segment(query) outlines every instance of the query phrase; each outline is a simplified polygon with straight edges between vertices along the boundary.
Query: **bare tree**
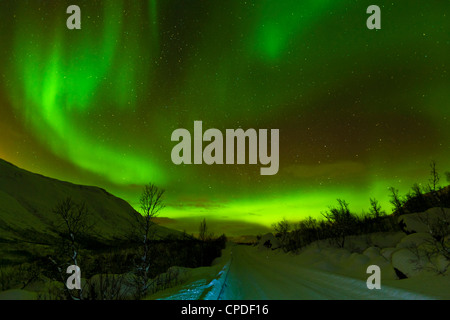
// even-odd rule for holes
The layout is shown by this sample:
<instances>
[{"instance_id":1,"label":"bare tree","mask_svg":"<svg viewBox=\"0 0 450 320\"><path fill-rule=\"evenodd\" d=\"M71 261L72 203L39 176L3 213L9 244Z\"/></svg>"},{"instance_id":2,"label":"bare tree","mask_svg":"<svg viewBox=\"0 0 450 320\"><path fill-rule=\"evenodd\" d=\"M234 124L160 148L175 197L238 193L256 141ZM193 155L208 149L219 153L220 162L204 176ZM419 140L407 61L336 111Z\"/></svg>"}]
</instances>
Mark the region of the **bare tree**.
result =
<instances>
[{"instance_id":1,"label":"bare tree","mask_svg":"<svg viewBox=\"0 0 450 320\"><path fill-rule=\"evenodd\" d=\"M214 233L212 232L208 232L208 228L206 222L206 218L204 218L200 224L199 231L199 239L204 242L210 240L214 238Z\"/></svg>"},{"instance_id":2,"label":"bare tree","mask_svg":"<svg viewBox=\"0 0 450 320\"><path fill-rule=\"evenodd\" d=\"M80 238L86 235L91 230L92 226L89 220L90 213L85 203L76 203L69 197L68 197L58 203L53 210L54 213L57 217L57 222L56 226L62 240L63 251L68 257L72 265L79 266L78 259L80 247ZM61 276L65 271L54 259L50 258L51 261L56 265ZM69 295L74 299L83 299L83 290L81 289L78 296L76 296L70 292ZM63 281L64 283L64 277L62 277Z\"/></svg>"},{"instance_id":3,"label":"bare tree","mask_svg":"<svg viewBox=\"0 0 450 320\"><path fill-rule=\"evenodd\" d=\"M149 287L151 259L150 258L150 241L154 233L152 227L155 223L152 221L165 206L163 202L163 197L165 190L159 188L153 184L149 184L144 187L140 200L140 204L141 214L135 216L135 227L134 231L138 238L140 243L141 252L139 260L136 264L136 269L135 271L137 283L137 297L139 298L145 296Z\"/></svg>"},{"instance_id":4,"label":"bare tree","mask_svg":"<svg viewBox=\"0 0 450 320\"><path fill-rule=\"evenodd\" d=\"M356 220L352 214L349 209L349 205L346 201L341 199L337 199L339 207L330 207L330 212L323 213L323 215L328 221L331 227L332 238L336 243L339 247L344 248L346 236L350 235L354 227Z\"/></svg>"},{"instance_id":5,"label":"bare tree","mask_svg":"<svg viewBox=\"0 0 450 320\"><path fill-rule=\"evenodd\" d=\"M430 212L425 212L418 215L419 220L428 228L426 232L430 235L425 239L423 244L412 242L407 248L415 257L409 261L414 264L416 270L419 271L426 269L440 275L444 275L448 267L448 263L440 263L441 258L447 261L450 259L450 247L446 239L450 233L450 216L447 209L441 207L440 212L436 212L430 216Z\"/></svg>"},{"instance_id":6,"label":"bare tree","mask_svg":"<svg viewBox=\"0 0 450 320\"><path fill-rule=\"evenodd\" d=\"M77 204L70 198L68 197L56 205L54 212L59 218L59 222L58 229L63 238L69 243L71 252L71 259L74 265L78 266L78 249L79 245L78 241L80 236L85 235L90 228L88 220L89 212L85 204L86 203Z\"/></svg>"},{"instance_id":7,"label":"bare tree","mask_svg":"<svg viewBox=\"0 0 450 320\"><path fill-rule=\"evenodd\" d=\"M436 162L433 160L430 164L430 169L431 167L430 174L431 176L429 180L430 182L430 187L431 191L437 191L438 187L439 188L438 184L440 179L440 177L436 169Z\"/></svg>"},{"instance_id":8,"label":"bare tree","mask_svg":"<svg viewBox=\"0 0 450 320\"><path fill-rule=\"evenodd\" d=\"M390 187L389 189L391 193L391 198L390 202L394 207L394 211L393 209L394 214L399 215L401 215L405 213L403 206L403 202L399 195L398 190L393 187Z\"/></svg>"},{"instance_id":9,"label":"bare tree","mask_svg":"<svg viewBox=\"0 0 450 320\"><path fill-rule=\"evenodd\" d=\"M204 218L200 224L199 231L199 239L202 241L206 241L207 237L207 231L208 229L206 223L206 219Z\"/></svg>"},{"instance_id":10,"label":"bare tree","mask_svg":"<svg viewBox=\"0 0 450 320\"><path fill-rule=\"evenodd\" d=\"M430 217L429 213L427 212L419 216L420 221L427 226L427 233L429 233L431 237L427 241L431 248L432 248L431 252L434 254L440 254L444 256L447 260L450 260L450 246L447 238L450 233L450 214L448 213L448 209L441 207L439 213L434 216L435 217Z\"/></svg>"},{"instance_id":11,"label":"bare tree","mask_svg":"<svg viewBox=\"0 0 450 320\"><path fill-rule=\"evenodd\" d=\"M384 215L386 213L382 210L381 206L378 201L374 198L370 198L370 202L371 206L370 211L371 215L376 219L377 219Z\"/></svg>"},{"instance_id":12,"label":"bare tree","mask_svg":"<svg viewBox=\"0 0 450 320\"><path fill-rule=\"evenodd\" d=\"M284 218L280 221L279 222L272 225L276 233L276 236L280 238L282 248L285 250L287 249L288 238L291 227L290 223Z\"/></svg>"},{"instance_id":13,"label":"bare tree","mask_svg":"<svg viewBox=\"0 0 450 320\"><path fill-rule=\"evenodd\" d=\"M99 274L89 280L87 284L87 289L86 300L127 300L131 295L130 289L127 285L126 278L124 275L104 274Z\"/></svg>"}]
</instances>

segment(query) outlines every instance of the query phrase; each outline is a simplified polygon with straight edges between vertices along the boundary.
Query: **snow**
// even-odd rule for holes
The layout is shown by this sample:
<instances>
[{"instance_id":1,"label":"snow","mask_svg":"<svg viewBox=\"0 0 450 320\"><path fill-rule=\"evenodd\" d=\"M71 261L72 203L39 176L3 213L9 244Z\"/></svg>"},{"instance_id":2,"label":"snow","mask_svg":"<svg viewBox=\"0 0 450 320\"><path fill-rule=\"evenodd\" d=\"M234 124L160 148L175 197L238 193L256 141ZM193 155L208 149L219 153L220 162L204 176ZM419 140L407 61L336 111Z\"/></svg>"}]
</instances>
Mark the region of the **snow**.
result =
<instances>
[{"instance_id":1,"label":"snow","mask_svg":"<svg viewBox=\"0 0 450 320\"><path fill-rule=\"evenodd\" d=\"M398 221L401 223L402 221L405 225L405 231L410 232L416 232L420 233L421 232L425 233L429 231L427 224L431 224L435 223L439 219L446 219L450 218L450 209L446 208L430 208L424 212L407 214L400 216Z\"/></svg>"},{"instance_id":2,"label":"snow","mask_svg":"<svg viewBox=\"0 0 450 320\"><path fill-rule=\"evenodd\" d=\"M322 242L313 244L296 254L284 252L280 249L273 250L268 248L256 246L228 244L221 257L215 260L211 267L187 268L171 267L179 271L179 284L150 296L146 299L179 300L294 300L308 299L321 300L327 299L372 300L450 299L450 277L448 269L444 276L429 272L408 273L409 279L398 280L393 267L405 252L411 252L401 246L405 239L401 239L396 247L382 248L371 246L360 253L341 248L335 248ZM370 275L366 273L368 265L379 265L381 272L381 289L368 290L366 282ZM1 292L0 299L33 299L31 293L24 290ZM403 262L408 266L413 266L407 256ZM372 235L374 239L383 235ZM387 240L386 245L394 245ZM356 236L353 241L358 242Z\"/></svg>"},{"instance_id":3,"label":"snow","mask_svg":"<svg viewBox=\"0 0 450 320\"><path fill-rule=\"evenodd\" d=\"M397 248L394 239L400 244L405 236L375 234L371 236L375 242L380 241L383 237L386 248L372 246L368 247L360 253L328 245L324 242L312 244L297 254L285 253L280 249L274 250L259 246L229 245L223 252L223 256L211 267L206 267L190 270L190 277L184 284L157 294L149 299L184 299L257 300L337 299L366 300L415 299L450 299L450 289L449 271L444 276L431 273L417 273L411 278L398 280L391 262L391 256L395 257L406 249L401 247ZM368 290L366 282L370 274L366 274L368 265L378 265L381 270L381 290ZM358 242L363 242L367 239L354 237L352 246L357 246Z\"/></svg>"},{"instance_id":4,"label":"snow","mask_svg":"<svg viewBox=\"0 0 450 320\"><path fill-rule=\"evenodd\" d=\"M237 246L233 249L234 261L230 269L229 281L221 298L232 300L265 299L275 300L280 299L286 300L301 299L430 299L435 297L393 286L390 273L385 278L383 270L385 266L381 266L381 290L368 290L366 283L367 277L366 268L373 263L370 258L363 254L349 254L340 249L327 249L325 254L329 259L320 254L320 251L310 251L297 255L288 254L278 251L267 250L265 252L252 247ZM342 274L343 269L348 275Z\"/></svg>"},{"instance_id":5,"label":"snow","mask_svg":"<svg viewBox=\"0 0 450 320\"><path fill-rule=\"evenodd\" d=\"M227 248L222 251L222 256L214 261L212 267L203 267L191 269L189 268L183 268L183 284L157 293L147 298L150 299L173 300L218 300L221 294L227 280L230 266L233 260L231 251L232 247L228 244Z\"/></svg>"},{"instance_id":6,"label":"snow","mask_svg":"<svg viewBox=\"0 0 450 320\"><path fill-rule=\"evenodd\" d=\"M0 300L33 300L37 299L37 294L33 292L28 291L19 289L11 289L13 290L9 290L0 292Z\"/></svg>"}]
</instances>

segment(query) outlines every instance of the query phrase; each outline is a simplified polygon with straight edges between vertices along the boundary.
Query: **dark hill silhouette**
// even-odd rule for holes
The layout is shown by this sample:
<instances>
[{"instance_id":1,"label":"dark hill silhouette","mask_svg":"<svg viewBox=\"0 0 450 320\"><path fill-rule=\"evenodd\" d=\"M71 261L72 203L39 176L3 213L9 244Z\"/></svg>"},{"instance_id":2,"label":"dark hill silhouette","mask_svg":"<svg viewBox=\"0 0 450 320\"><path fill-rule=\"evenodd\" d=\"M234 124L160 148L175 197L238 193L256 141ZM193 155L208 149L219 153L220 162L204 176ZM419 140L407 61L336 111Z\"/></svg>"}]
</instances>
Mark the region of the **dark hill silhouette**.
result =
<instances>
[{"instance_id":1,"label":"dark hill silhouette","mask_svg":"<svg viewBox=\"0 0 450 320\"><path fill-rule=\"evenodd\" d=\"M101 240L125 239L130 229L130 221L133 215L138 213L127 202L109 193L103 189L96 187L79 185L54 179L30 172L17 167L10 163L0 159L0 242L20 241L24 240L28 242L39 242L55 236L55 215L52 210L58 202L68 197L77 202L85 202L91 214L91 219L94 224L93 231L94 236ZM177 232L164 227L156 226L156 234L161 237Z\"/></svg>"}]
</instances>

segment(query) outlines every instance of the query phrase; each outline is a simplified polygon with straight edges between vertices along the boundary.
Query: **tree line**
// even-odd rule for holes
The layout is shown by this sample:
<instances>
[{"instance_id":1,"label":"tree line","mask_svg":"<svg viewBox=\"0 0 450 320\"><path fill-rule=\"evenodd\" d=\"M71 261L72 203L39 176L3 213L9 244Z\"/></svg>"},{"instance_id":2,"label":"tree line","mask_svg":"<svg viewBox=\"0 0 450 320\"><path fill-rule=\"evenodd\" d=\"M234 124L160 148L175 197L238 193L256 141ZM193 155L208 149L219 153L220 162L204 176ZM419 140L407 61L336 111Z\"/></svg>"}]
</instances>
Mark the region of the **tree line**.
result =
<instances>
[{"instance_id":1,"label":"tree line","mask_svg":"<svg viewBox=\"0 0 450 320\"><path fill-rule=\"evenodd\" d=\"M328 239L334 245L341 248L345 246L348 236L378 232L401 231L403 226L397 222L398 216L409 213L423 212L431 208L450 208L450 187L443 188L439 185L440 176L436 168L436 161L431 161L430 166L430 177L427 185L423 187L416 183L408 193L404 196L399 195L399 191L393 187L389 187L390 195L390 202L393 206L391 214L387 214L382 208L377 199L370 198L370 207L368 213L357 214L351 211L349 203L342 199L337 199L337 205L329 207L329 210L322 213L322 219L316 219L309 217L296 223L292 223L284 219L272 225L283 250L288 251L295 251L315 241ZM443 240L450 232L450 219L446 219L446 215L438 221L436 225L430 226L430 230L435 229L432 233L433 238L437 241L436 246L440 248L444 246ZM446 172L447 182L450 182L450 173Z\"/></svg>"}]
</instances>

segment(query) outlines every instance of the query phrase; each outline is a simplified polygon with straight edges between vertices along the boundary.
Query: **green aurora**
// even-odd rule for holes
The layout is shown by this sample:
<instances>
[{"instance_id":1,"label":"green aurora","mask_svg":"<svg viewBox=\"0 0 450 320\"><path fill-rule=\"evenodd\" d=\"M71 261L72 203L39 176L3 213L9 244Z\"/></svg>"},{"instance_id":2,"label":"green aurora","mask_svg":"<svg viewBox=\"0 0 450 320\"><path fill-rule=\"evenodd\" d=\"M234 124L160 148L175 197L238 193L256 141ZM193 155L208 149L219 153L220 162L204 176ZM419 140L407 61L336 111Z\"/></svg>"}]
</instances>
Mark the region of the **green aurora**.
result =
<instances>
[{"instance_id":1,"label":"green aurora","mask_svg":"<svg viewBox=\"0 0 450 320\"><path fill-rule=\"evenodd\" d=\"M295 0L225 1L157 1L19 1L0 2L0 135L0 157L31 171L77 183L98 185L136 205L143 184L152 182L166 189L167 208L161 213L177 228L177 221L188 219L194 233L202 217L217 221L238 221L249 225L248 229L239 229L239 233L256 232L258 225L267 226L283 218L299 220L308 216L319 217L338 198L346 199L354 211L368 210L370 198L378 198L387 212L391 211L388 187L393 186L405 194L414 183L428 184L429 162L435 159L442 174L450 169L450 72L450 3L446 1L377 2L382 11L382 30L367 30L366 25L368 1ZM280 170L276 176L259 176L259 165L174 165L171 161L171 133L179 127L192 131L194 120L202 120L204 128L275 128L280 130ZM71 4L80 5L82 17L82 30L68 30L66 8ZM215 232L238 233L218 227Z\"/></svg>"}]
</instances>

